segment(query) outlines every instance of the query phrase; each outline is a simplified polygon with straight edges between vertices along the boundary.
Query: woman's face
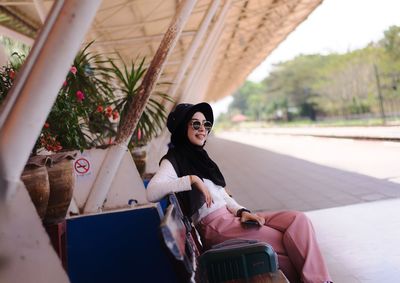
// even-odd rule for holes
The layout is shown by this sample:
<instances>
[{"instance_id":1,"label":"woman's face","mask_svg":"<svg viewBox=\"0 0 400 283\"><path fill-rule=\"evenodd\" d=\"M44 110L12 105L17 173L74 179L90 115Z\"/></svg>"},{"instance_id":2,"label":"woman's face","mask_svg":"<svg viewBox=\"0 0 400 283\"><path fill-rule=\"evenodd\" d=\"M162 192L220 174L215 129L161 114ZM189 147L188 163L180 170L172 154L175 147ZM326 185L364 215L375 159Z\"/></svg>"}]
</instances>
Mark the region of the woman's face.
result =
<instances>
[{"instance_id":1,"label":"woman's face","mask_svg":"<svg viewBox=\"0 0 400 283\"><path fill-rule=\"evenodd\" d=\"M196 112L192 117L188 124L188 138L191 143L198 146L203 146L208 136L209 131L211 128L208 130L204 127L210 126L209 122L207 123L206 119L203 113L200 112ZM200 125L199 127L199 123L200 121ZM197 130L195 129L198 128Z\"/></svg>"}]
</instances>

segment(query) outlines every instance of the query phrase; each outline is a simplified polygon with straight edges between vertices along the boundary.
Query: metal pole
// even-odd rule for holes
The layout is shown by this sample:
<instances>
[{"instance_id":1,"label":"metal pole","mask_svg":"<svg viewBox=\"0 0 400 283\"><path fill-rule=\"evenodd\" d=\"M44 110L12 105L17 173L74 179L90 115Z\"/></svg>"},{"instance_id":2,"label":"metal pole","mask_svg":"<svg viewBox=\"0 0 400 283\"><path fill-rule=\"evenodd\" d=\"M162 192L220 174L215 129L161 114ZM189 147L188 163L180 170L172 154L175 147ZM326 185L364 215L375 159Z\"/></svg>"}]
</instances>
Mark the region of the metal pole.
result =
<instances>
[{"instance_id":1,"label":"metal pole","mask_svg":"<svg viewBox=\"0 0 400 283\"><path fill-rule=\"evenodd\" d=\"M84 213L98 212L102 207L112 183L114 177L122 159L123 155L127 150L127 146L132 136L134 131L152 92L156 83L160 76L166 60L173 49L195 5L196 0L187 0L181 2L174 17L171 22L169 27L147 71L140 87L139 87L137 99L130 104L125 106L130 110L121 123L116 140L116 144L109 149L96 178L84 208Z\"/></svg>"},{"instance_id":2,"label":"metal pole","mask_svg":"<svg viewBox=\"0 0 400 283\"><path fill-rule=\"evenodd\" d=\"M206 33L207 29L209 26L212 18L215 14L217 10L221 0L214 0L211 4L206 15L203 20L200 27L187 52L186 53L184 58L170 88L169 87L168 96L174 98L177 91L192 60L194 55L197 50L200 43ZM150 143L151 149L149 152L147 160L147 164L153 162L158 164L158 160L154 160L159 157L164 149L164 147L167 143L168 135L167 133L163 132L157 140L153 140L151 144ZM149 167L154 167L153 165Z\"/></svg>"},{"instance_id":3,"label":"metal pole","mask_svg":"<svg viewBox=\"0 0 400 283\"><path fill-rule=\"evenodd\" d=\"M374 68L376 79L378 93L378 97L379 101L380 111L382 122L382 124L386 125L386 118L383 103L383 99L381 89L379 73L377 68L376 64L374 64Z\"/></svg>"},{"instance_id":4,"label":"metal pole","mask_svg":"<svg viewBox=\"0 0 400 283\"><path fill-rule=\"evenodd\" d=\"M223 25L226 14L228 11L231 1L232 0L227 0L225 3L217 20L208 36L207 40L202 49L198 58L187 79L186 79L182 94L180 100L182 102L195 102L199 92L195 89L194 82L194 77L200 84L202 80L197 80L199 74L203 74L202 70L204 70L207 59L213 51L220 36L222 32L224 25ZM161 157L166 151L166 145L170 136L170 135L165 128L161 135L155 140L156 144L152 145L151 151L149 155L149 162L147 167L152 170L149 172L155 171L158 166L158 162Z\"/></svg>"},{"instance_id":5,"label":"metal pole","mask_svg":"<svg viewBox=\"0 0 400 283\"><path fill-rule=\"evenodd\" d=\"M198 84L197 98L201 101L203 101L206 95L206 90L207 92L208 88L212 75L212 71L215 66L215 61L217 60L219 43L221 37L218 37L213 47L210 51L210 53L208 57L208 59L205 64L199 81L203 83L202 84Z\"/></svg>"},{"instance_id":6,"label":"metal pole","mask_svg":"<svg viewBox=\"0 0 400 283\"><path fill-rule=\"evenodd\" d=\"M179 102L188 102L189 97L194 96L192 92L193 88L194 80L197 76L202 68L203 64L206 59L210 49L215 41L221 34L224 25L225 18L232 2L232 0L226 0L220 13L216 21L208 35L206 40L194 65L190 71L186 79L182 89L182 93ZM164 145L168 143L168 139L170 136L166 129L158 139L157 144L162 145L157 148L157 153L155 153L150 156L152 159L149 167L154 170L156 167L161 156L165 153L165 149Z\"/></svg>"},{"instance_id":7,"label":"metal pole","mask_svg":"<svg viewBox=\"0 0 400 283\"><path fill-rule=\"evenodd\" d=\"M206 90L208 89L209 81L211 78L211 72L218 54L218 50L219 44L224 27L224 25L221 25L218 30L204 57L204 59L200 61L201 63L196 73L196 80L190 85L189 90L185 93L186 101L191 102L201 101L204 99ZM191 97L188 95L191 94Z\"/></svg>"},{"instance_id":8,"label":"metal pole","mask_svg":"<svg viewBox=\"0 0 400 283\"><path fill-rule=\"evenodd\" d=\"M220 3L220 0L213 0L211 5L205 17L202 22L200 27L187 52L186 53L179 70L175 77L175 78L168 92L169 97L174 97L176 92L180 85L184 76L185 72L186 72L201 41L204 37L208 28L212 18L216 12L218 7Z\"/></svg>"},{"instance_id":9,"label":"metal pole","mask_svg":"<svg viewBox=\"0 0 400 283\"><path fill-rule=\"evenodd\" d=\"M226 0L226 1L219 16L217 21L213 27L207 39L207 41L204 45L197 60L185 82L183 89L182 95L180 101L183 102L190 96L189 89L193 83L195 78L198 74L199 70L207 56L209 50L212 46L216 39L220 33L223 27L226 15L229 10L232 0Z\"/></svg>"},{"instance_id":10,"label":"metal pole","mask_svg":"<svg viewBox=\"0 0 400 283\"><path fill-rule=\"evenodd\" d=\"M59 90L68 72L70 66L92 21L101 2L100 0L86 1L70 0L68 1L55 1L51 12L42 30L34 44L33 48L3 106L0 121L0 199L13 193L17 185L26 162L49 112L57 96Z\"/></svg>"}]
</instances>

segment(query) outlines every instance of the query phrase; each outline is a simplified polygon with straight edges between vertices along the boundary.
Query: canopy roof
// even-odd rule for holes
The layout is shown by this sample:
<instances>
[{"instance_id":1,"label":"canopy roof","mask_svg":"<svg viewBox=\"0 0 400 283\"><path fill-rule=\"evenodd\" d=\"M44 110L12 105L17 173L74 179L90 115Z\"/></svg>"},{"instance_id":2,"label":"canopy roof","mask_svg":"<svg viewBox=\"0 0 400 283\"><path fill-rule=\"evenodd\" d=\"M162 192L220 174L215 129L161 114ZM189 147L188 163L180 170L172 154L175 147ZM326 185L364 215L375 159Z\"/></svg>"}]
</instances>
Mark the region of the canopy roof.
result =
<instances>
[{"instance_id":1,"label":"canopy roof","mask_svg":"<svg viewBox=\"0 0 400 283\"><path fill-rule=\"evenodd\" d=\"M186 78L193 69L203 47L208 48L210 52L204 61L208 62L196 78L198 89L190 93L192 100L205 100L210 102L218 100L230 94L243 83L252 70L256 67L320 4L323 0L233 0L224 21L223 30L218 36L219 40L215 48L209 47L205 43L213 27L217 23L225 1L221 1L216 14L194 56L192 63L186 73ZM144 58L149 63L156 51L180 1L176 0L103 0L92 26L86 37L86 43L95 40L93 48L107 56L113 56L117 51L127 62ZM34 39L43 24L40 15L44 16L51 8L53 1L34 0L30 1L16 0L12 1L2 1L0 5L0 22L2 33L13 32L20 34L22 39L29 43L29 38ZM160 81L173 83L162 86L169 89L173 84L184 57L213 1L211 0L198 0L188 22L185 26L180 38L168 60ZM186 80L182 80L174 97L177 101L182 98L182 87Z\"/></svg>"}]
</instances>

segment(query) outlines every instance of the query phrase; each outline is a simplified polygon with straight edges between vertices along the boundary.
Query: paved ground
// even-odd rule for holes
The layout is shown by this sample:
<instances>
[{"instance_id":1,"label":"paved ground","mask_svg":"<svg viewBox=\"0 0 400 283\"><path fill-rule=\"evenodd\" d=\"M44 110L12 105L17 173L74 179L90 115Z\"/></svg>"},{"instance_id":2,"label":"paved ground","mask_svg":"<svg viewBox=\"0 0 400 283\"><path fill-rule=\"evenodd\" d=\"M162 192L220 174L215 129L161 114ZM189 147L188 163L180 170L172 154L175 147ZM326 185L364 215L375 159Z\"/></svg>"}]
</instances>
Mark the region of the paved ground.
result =
<instances>
[{"instance_id":1,"label":"paved ground","mask_svg":"<svg viewBox=\"0 0 400 283\"><path fill-rule=\"evenodd\" d=\"M316 164L311 162L236 142L215 138L211 138L207 145L207 149L212 157L219 165L227 180L227 186L242 204L254 210L294 209L303 211L307 211L319 209L400 197L400 184L395 183L363 175Z\"/></svg>"},{"instance_id":2,"label":"paved ground","mask_svg":"<svg viewBox=\"0 0 400 283\"><path fill-rule=\"evenodd\" d=\"M295 209L305 211L313 222L320 245L335 283L362 283L400 282L400 251L397 247L400 236L400 184L360 174L321 165L300 159L232 141L215 138L210 138L206 148L220 166L227 180L227 185L240 203L254 210L266 210Z\"/></svg>"},{"instance_id":3,"label":"paved ground","mask_svg":"<svg viewBox=\"0 0 400 283\"><path fill-rule=\"evenodd\" d=\"M355 127L357 126L349 127L315 127L312 126L308 127L278 127L258 128L246 129L246 131L261 133L272 134L286 134L295 135L318 136L325 136L343 138L373 139L382 140L389 140L400 141L400 126L385 126Z\"/></svg>"}]
</instances>

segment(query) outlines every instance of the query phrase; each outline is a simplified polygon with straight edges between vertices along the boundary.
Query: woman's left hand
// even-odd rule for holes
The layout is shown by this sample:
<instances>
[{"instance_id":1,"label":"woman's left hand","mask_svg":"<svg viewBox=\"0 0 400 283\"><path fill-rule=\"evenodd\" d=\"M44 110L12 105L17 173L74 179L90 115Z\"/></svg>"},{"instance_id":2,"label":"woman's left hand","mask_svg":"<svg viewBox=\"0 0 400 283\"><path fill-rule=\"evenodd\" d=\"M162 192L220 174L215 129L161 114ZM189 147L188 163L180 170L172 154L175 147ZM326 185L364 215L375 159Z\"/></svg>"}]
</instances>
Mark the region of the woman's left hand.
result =
<instances>
[{"instance_id":1,"label":"woman's left hand","mask_svg":"<svg viewBox=\"0 0 400 283\"><path fill-rule=\"evenodd\" d=\"M262 217L262 216L245 211L244 213L243 211L240 221L243 222L250 220L253 220L258 222L260 226L264 225L265 223L265 218Z\"/></svg>"}]
</instances>

